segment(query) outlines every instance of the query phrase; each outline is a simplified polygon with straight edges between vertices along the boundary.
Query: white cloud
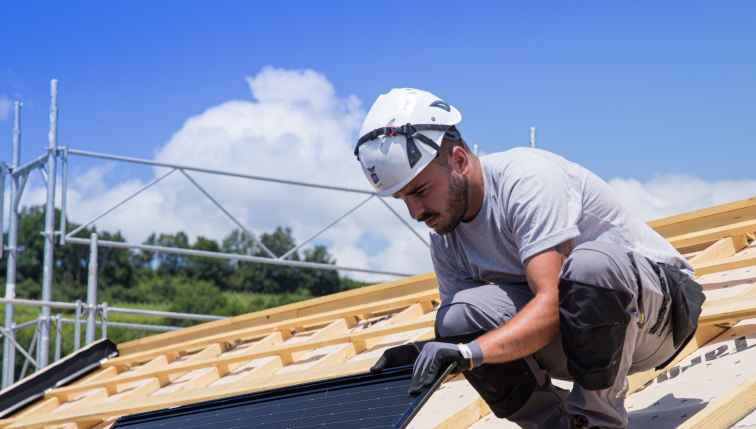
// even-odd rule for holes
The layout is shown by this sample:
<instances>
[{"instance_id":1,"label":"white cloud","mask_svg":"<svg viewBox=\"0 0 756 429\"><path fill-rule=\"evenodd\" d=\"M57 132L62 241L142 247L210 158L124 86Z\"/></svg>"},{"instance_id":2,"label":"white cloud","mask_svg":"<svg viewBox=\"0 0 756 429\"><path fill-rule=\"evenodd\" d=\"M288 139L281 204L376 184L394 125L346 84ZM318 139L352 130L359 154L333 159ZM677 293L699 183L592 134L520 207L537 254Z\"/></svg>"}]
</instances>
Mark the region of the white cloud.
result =
<instances>
[{"instance_id":1,"label":"white cloud","mask_svg":"<svg viewBox=\"0 0 756 429\"><path fill-rule=\"evenodd\" d=\"M646 221L743 199L756 196L756 180L723 180L709 182L699 178L683 175L660 175L644 183L634 179L616 178L609 180L609 184L634 213Z\"/></svg>"},{"instance_id":2,"label":"white cloud","mask_svg":"<svg viewBox=\"0 0 756 429\"><path fill-rule=\"evenodd\" d=\"M10 116L13 104L11 100L5 95L0 95L0 122L6 121Z\"/></svg>"},{"instance_id":3,"label":"white cloud","mask_svg":"<svg viewBox=\"0 0 756 429\"><path fill-rule=\"evenodd\" d=\"M295 71L266 67L255 76L247 78L253 99L228 101L189 119L154 155L154 160L267 177L371 190L351 152L365 112L356 96L339 97L326 77L311 70ZM304 240L365 199L366 195L298 187L190 172L191 176L206 189L238 219L256 234L271 231L277 226L290 226L298 240ZM175 173L97 222L97 228L122 232L129 242L142 242L152 232L174 233L183 230L193 238L200 235L218 240L237 227L179 172ZM432 270L428 249L378 199L373 199L320 237L338 260L339 265L411 273L422 273ZM631 179L615 178L608 182L626 203L643 219L648 220L756 195L756 181L725 181L709 182L688 176L661 176L644 183ZM104 178L119 174L120 164L106 163L71 177L68 196L69 218L77 223L91 219L141 188L146 182L136 177L108 187ZM35 174L27 187L23 204L42 204L46 193ZM390 198L385 200L423 236L427 238L427 228L411 220L401 202ZM364 274L351 274L354 278L377 281L390 278ZM169 170L156 167L153 171L156 178Z\"/></svg>"},{"instance_id":4,"label":"white cloud","mask_svg":"<svg viewBox=\"0 0 756 429\"><path fill-rule=\"evenodd\" d=\"M311 70L295 71L267 67L255 76L246 78L255 101L243 100L228 101L188 119L166 144L156 150L154 159L159 161L289 180L371 190L352 153L353 144L365 113L355 96L339 97L326 77ZM289 226L301 242L368 197L363 194L338 192L188 172L191 176L254 233L270 232L277 226ZM152 232L172 233L183 230L193 237L200 235L220 239L237 227L179 172L175 173L96 223L99 228L112 231L121 230L129 242L141 242ZM432 270L428 249L378 199L374 199L319 237L337 258L338 265L411 273L422 273ZM68 196L69 218L78 222L87 221L146 184L138 179L124 181L113 187L105 187L103 179L118 165L104 164L72 179ZM24 199L24 205L44 202L44 189L33 185ZM390 204L426 238L428 230L410 219L402 203L391 199ZM353 278L376 280L392 278L354 273ZM154 168L155 178L169 170Z\"/></svg>"}]
</instances>

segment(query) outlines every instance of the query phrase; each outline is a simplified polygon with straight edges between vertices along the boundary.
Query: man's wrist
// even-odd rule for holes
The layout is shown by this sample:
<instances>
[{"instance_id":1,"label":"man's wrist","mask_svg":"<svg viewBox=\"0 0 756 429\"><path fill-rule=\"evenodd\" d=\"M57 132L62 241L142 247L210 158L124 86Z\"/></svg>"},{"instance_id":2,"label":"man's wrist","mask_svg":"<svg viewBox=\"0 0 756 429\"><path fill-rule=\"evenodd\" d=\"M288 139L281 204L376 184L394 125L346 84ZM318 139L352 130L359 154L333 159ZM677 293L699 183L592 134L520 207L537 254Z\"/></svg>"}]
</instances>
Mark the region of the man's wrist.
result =
<instances>
[{"instance_id":1,"label":"man's wrist","mask_svg":"<svg viewBox=\"0 0 756 429\"><path fill-rule=\"evenodd\" d=\"M466 344L471 353L472 367L477 367L483 364L483 352L481 346L475 341Z\"/></svg>"},{"instance_id":2,"label":"man's wrist","mask_svg":"<svg viewBox=\"0 0 756 429\"><path fill-rule=\"evenodd\" d=\"M463 357L469 361L470 370L482 364L483 358L482 350L480 346L474 341L466 344L458 344L459 349Z\"/></svg>"}]
</instances>

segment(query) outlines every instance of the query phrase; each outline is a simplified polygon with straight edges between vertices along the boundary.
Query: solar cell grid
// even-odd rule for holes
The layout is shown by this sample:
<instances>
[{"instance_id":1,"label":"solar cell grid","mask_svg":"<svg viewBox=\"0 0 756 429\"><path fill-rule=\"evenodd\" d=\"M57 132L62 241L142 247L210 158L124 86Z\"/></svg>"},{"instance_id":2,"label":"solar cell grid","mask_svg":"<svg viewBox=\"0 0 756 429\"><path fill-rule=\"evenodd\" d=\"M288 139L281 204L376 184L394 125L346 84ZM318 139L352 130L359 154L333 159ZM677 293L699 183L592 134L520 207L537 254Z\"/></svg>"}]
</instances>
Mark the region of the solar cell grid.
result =
<instances>
[{"instance_id":1,"label":"solar cell grid","mask_svg":"<svg viewBox=\"0 0 756 429\"><path fill-rule=\"evenodd\" d=\"M430 389L418 398L411 398L407 393L411 379L411 366L387 371L379 375L363 374L250 394L124 417L117 421L112 429L135 429L172 428L197 429L217 427L239 429L303 429L321 427L341 429L390 428L401 427L434 389Z\"/></svg>"}]
</instances>

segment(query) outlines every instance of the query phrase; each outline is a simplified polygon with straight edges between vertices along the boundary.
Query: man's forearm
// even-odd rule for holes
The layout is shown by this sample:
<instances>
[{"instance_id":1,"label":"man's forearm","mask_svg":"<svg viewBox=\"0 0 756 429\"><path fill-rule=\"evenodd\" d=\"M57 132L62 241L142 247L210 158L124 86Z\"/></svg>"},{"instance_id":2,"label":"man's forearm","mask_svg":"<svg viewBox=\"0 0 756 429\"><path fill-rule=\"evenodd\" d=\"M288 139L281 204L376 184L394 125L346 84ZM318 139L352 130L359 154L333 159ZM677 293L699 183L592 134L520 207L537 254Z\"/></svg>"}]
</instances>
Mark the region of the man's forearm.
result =
<instances>
[{"instance_id":1,"label":"man's forearm","mask_svg":"<svg viewBox=\"0 0 756 429\"><path fill-rule=\"evenodd\" d=\"M530 355L545 346L559 334L559 314L556 296L537 296L508 322L504 325L480 337L476 341L480 346L483 352L483 363L499 363L511 361Z\"/></svg>"}]
</instances>

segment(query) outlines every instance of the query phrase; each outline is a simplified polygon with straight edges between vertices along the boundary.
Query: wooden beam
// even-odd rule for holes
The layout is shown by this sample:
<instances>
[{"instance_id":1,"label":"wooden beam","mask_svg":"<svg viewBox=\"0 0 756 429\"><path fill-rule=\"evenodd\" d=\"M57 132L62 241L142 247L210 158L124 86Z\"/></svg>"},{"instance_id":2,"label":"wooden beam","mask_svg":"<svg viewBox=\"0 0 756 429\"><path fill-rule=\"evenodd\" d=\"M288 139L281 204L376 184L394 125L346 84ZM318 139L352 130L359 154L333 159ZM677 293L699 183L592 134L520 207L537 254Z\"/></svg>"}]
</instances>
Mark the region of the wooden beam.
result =
<instances>
[{"instance_id":1,"label":"wooden beam","mask_svg":"<svg viewBox=\"0 0 756 429\"><path fill-rule=\"evenodd\" d=\"M300 383L309 382L366 372L374 362L370 360L364 360L339 364L326 367L319 367L294 373L268 376L244 383L234 383L226 385L210 386L204 388L161 395L145 397L126 401L118 401L111 404L102 404L84 409L58 412L20 419L14 418L0 420L0 429L13 425L30 429L40 429L55 425L76 422L85 422L100 421L112 417L160 409L190 403L226 397L255 391L271 389Z\"/></svg>"},{"instance_id":2,"label":"wooden beam","mask_svg":"<svg viewBox=\"0 0 756 429\"><path fill-rule=\"evenodd\" d=\"M167 365L166 356L161 356L142 366L133 371L122 373L113 378L93 380L62 387L46 392L45 397L55 397L68 398L80 392L87 390L86 385L95 384L112 392L120 392L132 383L149 378L157 378L160 387L167 385L182 375L194 369L201 369L209 366L203 364L197 365L198 362L206 362L210 360L217 360L216 356L207 356L209 359L202 359L201 355L182 363L177 363L171 366ZM229 351L225 356L248 356L249 354L269 351L283 341L280 333L275 333L240 351ZM228 367L236 362L215 365L218 370L219 374L225 374L233 370ZM173 371L177 368L184 368L189 365L189 370L180 369Z\"/></svg>"},{"instance_id":3,"label":"wooden beam","mask_svg":"<svg viewBox=\"0 0 756 429\"><path fill-rule=\"evenodd\" d=\"M162 353L170 360L172 355L189 349L270 334L276 328L285 330L331 322L340 318L391 311L389 299L408 300L407 294L423 294L426 300L409 303L403 313L407 320L398 320L391 322L404 329L392 331L390 324L315 341L305 341L271 350L236 356L239 362L245 362L263 356L300 353L318 347L339 344L361 345L368 341L412 328L433 326L433 320L415 321L419 305L423 313L429 311L431 300L438 299L435 276L430 273L425 275L289 305L155 336L121 345L122 356L105 365L121 366L149 360ZM752 264L742 265L744 261L733 256L745 241L743 235L756 230L756 198L734 203L652 222L656 224L674 244L689 247L720 240L690 260L699 269L727 270L743 266L756 265L756 254ZM152 409L192 402L200 398L221 397L244 391L256 390L342 375L361 365L364 372L373 360L334 364L358 352L353 350L318 363L321 367L285 374L261 376L246 380L243 387L233 383L189 391L166 394L157 406L142 398L109 404L101 410L94 406L74 417L75 422L90 422L137 411L141 407ZM746 317L756 317L756 309L750 314L747 306L756 307L756 296L752 297L710 301L702 317L702 324L691 352L704 343L704 337L718 333L723 330L710 324ZM185 373L194 365L203 364L202 368L228 368L237 361L230 357L226 363L221 356L194 362L178 363L168 370L154 370L140 374L139 379L154 373L169 374L176 370ZM63 419L69 411L61 411L36 427L40 427L67 422ZM92 379L90 383L80 383L82 390L106 381ZM121 374L117 383L127 382L131 374ZM15 421L0 421L0 428ZM724 233L736 234L735 242ZM682 360L688 354L686 349L677 360ZM379 332L383 335L367 336L362 334ZM738 228L753 228L740 234ZM113 412L108 415L98 413L104 410Z\"/></svg>"},{"instance_id":4,"label":"wooden beam","mask_svg":"<svg viewBox=\"0 0 756 429\"><path fill-rule=\"evenodd\" d=\"M249 378L255 378L269 375L281 369L283 365L279 355L274 357L256 359L246 363L237 366L227 374L219 379L210 384L211 386L218 385L229 384L243 381Z\"/></svg>"},{"instance_id":5,"label":"wooden beam","mask_svg":"<svg viewBox=\"0 0 756 429\"><path fill-rule=\"evenodd\" d=\"M724 238L716 242L712 245L689 260L690 263L694 266L709 262L734 256L739 251L747 246L747 242L744 235Z\"/></svg>"},{"instance_id":6,"label":"wooden beam","mask_svg":"<svg viewBox=\"0 0 756 429\"><path fill-rule=\"evenodd\" d=\"M694 265L696 276L733 270L735 269L756 266L756 253L751 253L713 261L700 264Z\"/></svg>"},{"instance_id":7,"label":"wooden beam","mask_svg":"<svg viewBox=\"0 0 756 429\"><path fill-rule=\"evenodd\" d=\"M374 325L367 327L356 327L352 328L352 332L359 332L359 330L367 329L381 326L398 324L418 319L433 309L432 302L425 302L423 303L414 304L411 306L406 308L392 317L384 321L379 322ZM375 338L364 341L358 348L364 349L368 349L383 339L380 338Z\"/></svg>"},{"instance_id":8,"label":"wooden beam","mask_svg":"<svg viewBox=\"0 0 756 429\"><path fill-rule=\"evenodd\" d=\"M148 378L137 382L131 383L127 386L123 388L120 392L110 395L106 400L102 402L103 404L123 400L141 397L145 396L160 389L161 388L160 381L156 378Z\"/></svg>"},{"instance_id":9,"label":"wooden beam","mask_svg":"<svg viewBox=\"0 0 756 429\"><path fill-rule=\"evenodd\" d=\"M45 398L33 405L24 409L20 412L14 415L17 417L24 417L38 415L48 413L61 405L59 398Z\"/></svg>"},{"instance_id":10,"label":"wooden beam","mask_svg":"<svg viewBox=\"0 0 756 429\"><path fill-rule=\"evenodd\" d=\"M395 298L398 295L408 295L423 292L437 290L438 286L434 273L428 273L394 281L325 296L230 318L201 324L179 330L151 336L120 344L119 351L121 356L168 345L176 344L194 339L236 330L280 322L294 318L308 316Z\"/></svg>"},{"instance_id":11,"label":"wooden beam","mask_svg":"<svg viewBox=\"0 0 756 429\"><path fill-rule=\"evenodd\" d=\"M752 375L742 383L722 396L709 403L702 409L681 425L678 429L728 429L756 408L756 375Z\"/></svg>"},{"instance_id":12,"label":"wooden beam","mask_svg":"<svg viewBox=\"0 0 756 429\"><path fill-rule=\"evenodd\" d=\"M379 311L384 309L426 303L438 298L438 289L415 293L342 309L329 311L324 313L295 318L247 328L232 330L203 337L194 338L182 343L173 343L163 346L157 346L153 349L114 358L105 363L105 367L111 366L128 365L138 362L142 362L164 354L180 352L192 347L200 347L210 344L223 341L230 342L246 338L263 337L277 331L283 332L300 326L331 321L344 317L352 316L362 313L365 309Z\"/></svg>"},{"instance_id":13,"label":"wooden beam","mask_svg":"<svg viewBox=\"0 0 756 429\"><path fill-rule=\"evenodd\" d=\"M163 377L173 374L180 374L197 369L220 365L226 365L238 362L246 362L256 358L274 355L283 355L343 343L364 341L368 339L390 335L395 333L428 327L432 327L436 323L434 319L404 322L403 323L370 329L356 333L350 333L319 341L305 341L288 345L281 345L275 349L237 355L220 356L215 358L192 361L177 364L157 370L130 376L125 374L115 379L63 387L50 391L47 396L67 396L94 388L107 386L115 382L119 384L141 380L146 377Z\"/></svg>"},{"instance_id":14,"label":"wooden beam","mask_svg":"<svg viewBox=\"0 0 756 429\"><path fill-rule=\"evenodd\" d=\"M647 224L655 230L665 238L669 237L716 227L743 220L756 218L756 197L751 198L680 214L647 222Z\"/></svg>"},{"instance_id":15,"label":"wooden beam","mask_svg":"<svg viewBox=\"0 0 756 429\"><path fill-rule=\"evenodd\" d=\"M431 427L434 429L450 429L465 428L470 426L491 412L490 408L485 401L479 395L477 398L473 399L458 410L446 419Z\"/></svg>"},{"instance_id":16,"label":"wooden beam","mask_svg":"<svg viewBox=\"0 0 756 429\"><path fill-rule=\"evenodd\" d=\"M733 297L720 299L705 303L699 318L699 325L725 324L753 318L756 318L756 293L747 293L749 294L740 295Z\"/></svg>"},{"instance_id":17,"label":"wooden beam","mask_svg":"<svg viewBox=\"0 0 756 429\"><path fill-rule=\"evenodd\" d=\"M467 428L491 412L489 407L462 375L458 375L446 381L435 391L415 417L410 427L428 429L446 429Z\"/></svg>"},{"instance_id":18,"label":"wooden beam","mask_svg":"<svg viewBox=\"0 0 756 429\"><path fill-rule=\"evenodd\" d=\"M726 238L731 236L742 235L756 231L756 218L707 229L666 238L676 249L695 245L701 243L705 243Z\"/></svg>"}]
</instances>

